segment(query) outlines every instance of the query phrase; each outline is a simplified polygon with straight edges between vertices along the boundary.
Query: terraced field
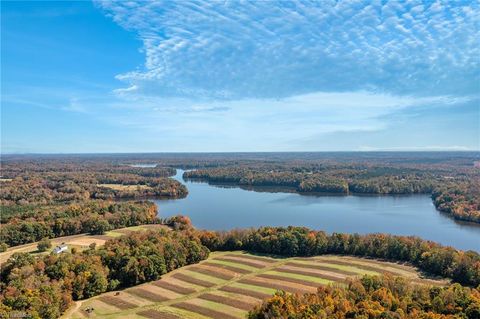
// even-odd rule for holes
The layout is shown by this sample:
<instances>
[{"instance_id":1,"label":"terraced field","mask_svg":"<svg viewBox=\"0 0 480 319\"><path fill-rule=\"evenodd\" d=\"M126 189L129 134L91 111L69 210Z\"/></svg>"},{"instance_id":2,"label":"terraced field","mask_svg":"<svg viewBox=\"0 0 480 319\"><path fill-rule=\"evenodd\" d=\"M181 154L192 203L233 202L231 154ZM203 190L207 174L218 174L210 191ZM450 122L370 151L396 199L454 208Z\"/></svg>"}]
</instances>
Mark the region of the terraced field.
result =
<instances>
[{"instance_id":1,"label":"terraced field","mask_svg":"<svg viewBox=\"0 0 480 319\"><path fill-rule=\"evenodd\" d=\"M77 303L75 307L66 314L65 318L158 318L173 319L184 318L197 319L214 318L231 319L244 318L249 309L271 295L277 290L281 289L292 293L315 292L318 286L333 283L342 284L348 277L371 274L389 273L409 277L413 282L441 285L446 282L421 278L414 268L398 264L352 257L330 256L323 256L308 258L289 258L279 259L256 256L240 252L212 253L209 259L198 264L181 268L166 275L160 280L134 287L118 292L111 292ZM85 310L89 308L94 308L90 313Z\"/></svg>"}]
</instances>

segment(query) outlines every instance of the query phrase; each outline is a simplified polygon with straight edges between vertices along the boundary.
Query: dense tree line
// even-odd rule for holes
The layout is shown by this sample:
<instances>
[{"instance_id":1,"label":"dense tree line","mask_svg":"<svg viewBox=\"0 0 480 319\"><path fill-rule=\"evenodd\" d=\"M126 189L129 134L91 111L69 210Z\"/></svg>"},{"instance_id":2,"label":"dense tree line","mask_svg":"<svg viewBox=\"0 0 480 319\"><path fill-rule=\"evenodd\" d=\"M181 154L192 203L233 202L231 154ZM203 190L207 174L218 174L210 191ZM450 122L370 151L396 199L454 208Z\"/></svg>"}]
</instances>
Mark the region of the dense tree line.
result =
<instances>
[{"instance_id":1,"label":"dense tree line","mask_svg":"<svg viewBox=\"0 0 480 319\"><path fill-rule=\"evenodd\" d=\"M39 206L34 208L30 207L23 211L16 210L16 215L9 214L1 221L4 223L0 229L0 241L12 246L38 241L43 238L51 238L71 235L83 233L101 234L106 231L113 229L146 224L158 223L156 205L146 201L130 201L122 202L100 201L89 201L64 205Z\"/></svg>"},{"instance_id":2,"label":"dense tree line","mask_svg":"<svg viewBox=\"0 0 480 319\"><path fill-rule=\"evenodd\" d=\"M46 159L36 157L32 158L24 158L16 160L2 161L2 174L3 178L11 178L28 173L76 172L77 173L86 173L97 172L113 174L133 174L146 177L169 177L175 175L176 171L175 168L158 165L151 167L142 166L142 163L125 164L131 160L119 161L90 157L84 158L83 160L71 158L57 157Z\"/></svg>"},{"instance_id":3,"label":"dense tree line","mask_svg":"<svg viewBox=\"0 0 480 319\"><path fill-rule=\"evenodd\" d=\"M458 219L480 223L480 179L473 179L469 181L443 184L436 188L432 195L435 205L439 210L452 215Z\"/></svg>"},{"instance_id":4,"label":"dense tree line","mask_svg":"<svg viewBox=\"0 0 480 319\"><path fill-rule=\"evenodd\" d=\"M192 179L199 179L214 183L234 183L239 185L260 186L282 186L295 188L299 192L317 192L347 194L351 193L382 194L403 194L430 193L440 178L426 173L405 173L397 175L392 172L385 172L384 175L376 176L374 170L366 172L362 169L356 170L352 168L346 169L331 168L327 170L313 171L303 171L296 169L263 170L240 167L227 167L212 169L204 169L185 172L184 177Z\"/></svg>"},{"instance_id":5,"label":"dense tree line","mask_svg":"<svg viewBox=\"0 0 480 319\"><path fill-rule=\"evenodd\" d=\"M186 196L187 192L186 187L177 181L169 178L159 177L148 177L132 174L118 174L91 172L77 173L68 172L67 173L52 172L50 173L31 173L19 175L12 179L2 181L0 189L0 204L4 206L11 205L50 204L58 202L65 202L80 201L94 199L139 198L151 196L176 198ZM130 185L139 187L108 187L108 184L123 186Z\"/></svg>"},{"instance_id":6,"label":"dense tree line","mask_svg":"<svg viewBox=\"0 0 480 319\"><path fill-rule=\"evenodd\" d=\"M159 233L153 232L139 232L131 236L125 236L113 241L107 241L104 247L99 251L103 264L110 269L110 278L117 281L123 286L129 286L158 279L163 274L185 265L196 263L208 257L209 251L206 247L202 245L199 239L184 232L170 231L163 230Z\"/></svg>"},{"instance_id":7,"label":"dense tree line","mask_svg":"<svg viewBox=\"0 0 480 319\"><path fill-rule=\"evenodd\" d=\"M64 253L57 255L53 254L39 258L23 253L16 253L3 265L1 272L0 317L6 318L15 311L28 313L32 318L57 318L71 305L72 300L85 299L102 293L106 291L138 284L144 282L158 279L167 272L186 265L198 262L208 257L209 250L201 245L200 241L184 232L177 232L164 230L138 232L115 239L111 239L102 247L98 249L91 248L80 253Z\"/></svg>"},{"instance_id":8,"label":"dense tree line","mask_svg":"<svg viewBox=\"0 0 480 319\"><path fill-rule=\"evenodd\" d=\"M240 230L234 230L227 232L218 232L204 231L199 235L203 244L211 250L246 250L251 252L287 256L310 256L326 254L352 255L356 256L376 258L409 263L430 274L450 278L456 282L466 285L476 286L480 285L480 254L473 251L464 252L413 236L397 236L385 234L370 234L366 235L335 233L329 235L322 231L314 231L304 227L264 227L256 229Z\"/></svg>"},{"instance_id":9,"label":"dense tree line","mask_svg":"<svg viewBox=\"0 0 480 319\"><path fill-rule=\"evenodd\" d=\"M332 285L318 288L317 293L297 294L290 294L279 292L249 313L248 319L257 319L281 318L290 319L340 319L347 318L370 319L453 319L457 318L476 319L480 318L480 290L466 287L456 284L445 287L429 287L422 285L411 284L406 279L399 277L384 276L380 277L364 276L363 278L350 280L346 287Z\"/></svg>"},{"instance_id":10,"label":"dense tree line","mask_svg":"<svg viewBox=\"0 0 480 319\"><path fill-rule=\"evenodd\" d=\"M189 168L210 167L222 167L242 164L268 164L293 166L298 165L302 167L324 165L324 164L347 165L354 163L363 165L388 166L428 169L443 169L450 172L452 167L459 168L471 168L474 162L480 159L478 152L274 152L216 153L148 153L116 154L38 155L2 155L2 164L13 162L20 162L25 163L34 162L43 165L56 165L68 163L77 167L83 165L89 166L106 163L119 166L129 164L157 164L161 166Z\"/></svg>"}]
</instances>

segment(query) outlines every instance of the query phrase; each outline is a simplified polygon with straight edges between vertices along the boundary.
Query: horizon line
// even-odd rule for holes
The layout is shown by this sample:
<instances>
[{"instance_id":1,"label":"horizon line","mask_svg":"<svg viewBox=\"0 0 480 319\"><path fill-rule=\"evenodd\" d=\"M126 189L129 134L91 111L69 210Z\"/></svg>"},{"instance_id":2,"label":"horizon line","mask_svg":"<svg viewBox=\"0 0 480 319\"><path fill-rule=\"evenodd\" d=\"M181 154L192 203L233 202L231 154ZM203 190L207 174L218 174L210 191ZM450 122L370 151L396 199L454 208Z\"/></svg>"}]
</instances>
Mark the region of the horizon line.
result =
<instances>
[{"instance_id":1,"label":"horizon line","mask_svg":"<svg viewBox=\"0 0 480 319\"><path fill-rule=\"evenodd\" d=\"M64 152L66 153L58 152L34 152L12 153L0 153L0 156L20 156L43 155L107 155L150 154L262 154L297 153L480 153L480 149L476 150L453 150L449 149L429 150L391 150L387 149L383 150L352 150L330 151L307 151L309 150L301 151L173 151L133 152L82 152L74 153Z\"/></svg>"}]
</instances>

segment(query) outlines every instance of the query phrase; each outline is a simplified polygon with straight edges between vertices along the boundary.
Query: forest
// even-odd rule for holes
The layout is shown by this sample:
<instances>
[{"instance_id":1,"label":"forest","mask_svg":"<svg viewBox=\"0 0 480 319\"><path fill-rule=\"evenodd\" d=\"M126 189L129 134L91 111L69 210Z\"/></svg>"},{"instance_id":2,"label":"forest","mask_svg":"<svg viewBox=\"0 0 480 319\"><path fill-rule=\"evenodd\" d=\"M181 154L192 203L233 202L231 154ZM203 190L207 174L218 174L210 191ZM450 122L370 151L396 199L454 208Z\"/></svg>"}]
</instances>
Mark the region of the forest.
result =
<instances>
[{"instance_id":1,"label":"forest","mask_svg":"<svg viewBox=\"0 0 480 319\"><path fill-rule=\"evenodd\" d=\"M175 175L175 169L167 167L135 167L123 164L112 164L107 161L62 159L44 161L40 159L2 162L0 185L0 207L1 211L0 248L5 250L5 245L14 246L34 242L44 238L50 238L85 233L100 234L113 229L158 222L156 207L153 203L139 200L153 197L158 198L184 198L188 192L185 186L168 176Z\"/></svg>"},{"instance_id":2,"label":"forest","mask_svg":"<svg viewBox=\"0 0 480 319\"><path fill-rule=\"evenodd\" d=\"M239 185L262 186L278 186L291 187L300 192L315 192L347 194L352 193L377 194L403 194L428 193L432 191L434 183L434 177L428 174L416 175L418 174L408 174L394 175L388 173L378 176L374 176L371 169L368 174L362 173L362 169L331 169L324 171L299 171L286 168L281 168L276 171L265 168L260 169L252 168L245 168L227 167L225 168L209 169L190 171L185 173L185 177L190 179L194 178L206 180L210 182L227 183L235 183Z\"/></svg>"},{"instance_id":3,"label":"forest","mask_svg":"<svg viewBox=\"0 0 480 319\"><path fill-rule=\"evenodd\" d=\"M20 174L11 179L3 178L0 191L0 202L2 206L18 205L61 203L94 199L129 199L149 197L185 197L187 193L185 186L173 179L162 177L146 177L134 174L128 174L89 172L76 173L68 172L52 172L48 173L36 173ZM133 187L120 187L122 186L135 186Z\"/></svg>"},{"instance_id":4,"label":"forest","mask_svg":"<svg viewBox=\"0 0 480 319\"><path fill-rule=\"evenodd\" d=\"M432 198L437 209L453 216L459 219L480 223L480 183L479 178L471 181L449 183L438 185L434 190L432 194Z\"/></svg>"},{"instance_id":5,"label":"forest","mask_svg":"<svg viewBox=\"0 0 480 319\"><path fill-rule=\"evenodd\" d=\"M26 253L15 253L3 266L1 272L1 293L0 298L3 314L12 311L26 311L36 318L56 318L69 307L72 301L91 297L103 292L131 286L158 279L163 274L188 264L196 263L208 257L209 251L224 250L243 250L251 252L281 256L309 256L327 254L351 255L411 263L428 274L451 278L456 283L471 287L480 287L480 255L472 251L465 252L413 237L405 237L382 234L365 235L336 233L330 234L299 227L267 227L256 229L233 230L228 232L216 232L196 230L186 216L178 216L165 221L169 225L175 225L176 230L153 230L138 232L108 240L104 246L97 248L93 246L86 250L69 253L44 255L36 258ZM253 318L270 318L260 316L265 311L298 311L294 309L275 309L277 301L272 304L267 303L252 313ZM479 294L475 290L458 285L451 288L468 293ZM288 298L302 298L298 296L292 297L280 294L271 299L285 298L285 304L296 302ZM371 294L364 292L364 298L374 298L376 288ZM353 304L348 307L352 311L363 311ZM474 311L469 304L460 311ZM402 306L398 307L384 310L396 312ZM315 309L322 310L321 306L311 305ZM409 295L395 297L406 299ZM427 309L420 305L419 311ZM399 317L381 317L377 318L395 318ZM388 296L388 291L381 290ZM351 301L340 301L345 304ZM436 296L444 292L438 291Z\"/></svg>"},{"instance_id":6,"label":"forest","mask_svg":"<svg viewBox=\"0 0 480 319\"><path fill-rule=\"evenodd\" d=\"M85 233L100 234L113 229L148 224L158 223L156 206L152 202L141 201L113 202L109 201L91 201L68 204L30 207L22 211L18 210L2 215L0 233L1 241L9 246L15 246L38 241L43 238L51 238ZM8 208L3 209L8 212Z\"/></svg>"},{"instance_id":7,"label":"forest","mask_svg":"<svg viewBox=\"0 0 480 319\"><path fill-rule=\"evenodd\" d=\"M253 319L283 318L294 319L341 319L345 318L372 319L415 319L420 318L431 319L466 318L471 319L480 318L480 291L456 284L445 287L429 287L412 284L403 278L385 275L381 277L366 276L362 278L350 280L346 287L334 286L325 286L319 287L316 293L309 293L301 295L279 292L249 313L248 318Z\"/></svg>"}]
</instances>

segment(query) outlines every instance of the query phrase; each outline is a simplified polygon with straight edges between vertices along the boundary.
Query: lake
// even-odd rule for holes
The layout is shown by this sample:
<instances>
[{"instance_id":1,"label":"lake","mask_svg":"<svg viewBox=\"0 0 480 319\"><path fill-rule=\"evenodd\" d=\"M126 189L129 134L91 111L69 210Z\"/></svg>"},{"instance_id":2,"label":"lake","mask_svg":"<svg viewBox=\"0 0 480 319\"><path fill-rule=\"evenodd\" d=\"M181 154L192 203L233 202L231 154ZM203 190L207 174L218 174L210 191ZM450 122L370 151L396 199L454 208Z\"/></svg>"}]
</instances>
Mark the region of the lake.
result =
<instances>
[{"instance_id":1,"label":"lake","mask_svg":"<svg viewBox=\"0 0 480 319\"><path fill-rule=\"evenodd\" d=\"M185 199L165 200L153 200L159 206L159 216L163 218L174 215L181 214L189 216L195 227L202 229L217 230L225 230L236 228L267 226L303 226L328 232L365 233L383 232L399 235L414 235L465 250L469 249L480 251L480 226L474 224L459 222L444 214L437 211L428 195L380 196L317 196L283 192L272 192L248 190L232 186L217 186L202 182L186 181L182 178L184 170L177 170L175 178L187 186L189 193Z\"/></svg>"}]
</instances>

